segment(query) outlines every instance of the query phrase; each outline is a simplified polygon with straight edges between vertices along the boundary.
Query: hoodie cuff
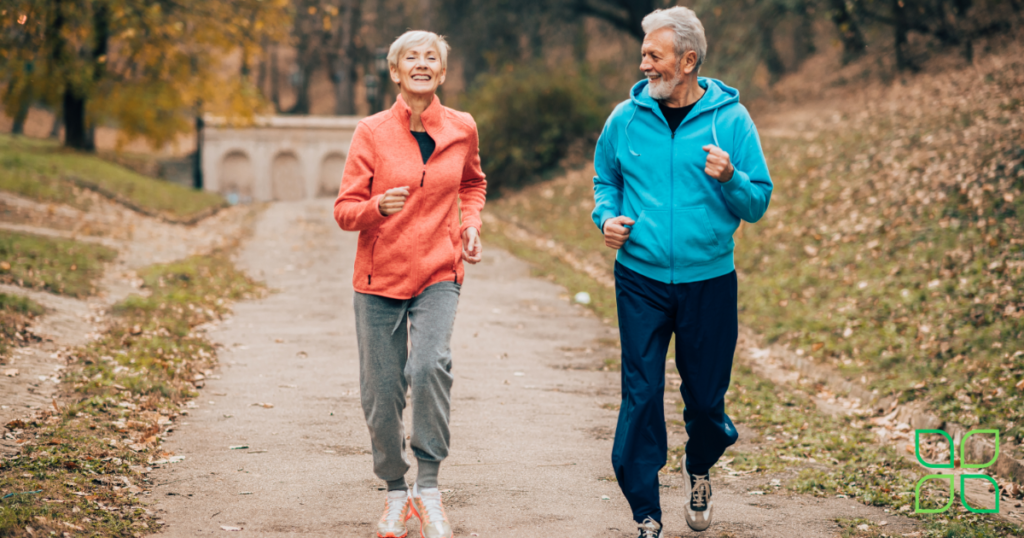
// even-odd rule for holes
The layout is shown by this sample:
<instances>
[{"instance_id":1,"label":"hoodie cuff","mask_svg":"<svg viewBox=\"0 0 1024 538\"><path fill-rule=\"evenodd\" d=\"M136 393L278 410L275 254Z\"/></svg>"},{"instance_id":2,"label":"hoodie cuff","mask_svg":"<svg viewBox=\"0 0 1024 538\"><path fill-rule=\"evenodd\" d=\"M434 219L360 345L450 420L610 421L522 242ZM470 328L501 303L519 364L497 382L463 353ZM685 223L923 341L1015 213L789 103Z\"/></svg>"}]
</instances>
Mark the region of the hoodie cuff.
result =
<instances>
[{"instance_id":1,"label":"hoodie cuff","mask_svg":"<svg viewBox=\"0 0 1024 538\"><path fill-rule=\"evenodd\" d=\"M749 177L746 173L734 168L733 177L728 181L721 184L723 191L731 193L743 189L746 185L750 183Z\"/></svg>"},{"instance_id":2,"label":"hoodie cuff","mask_svg":"<svg viewBox=\"0 0 1024 538\"><path fill-rule=\"evenodd\" d=\"M603 229L605 222L609 219L614 218L618 216L612 212L606 211L601 214L598 219L595 220L595 224L597 225L601 233L604 234Z\"/></svg>"}]
</instances>

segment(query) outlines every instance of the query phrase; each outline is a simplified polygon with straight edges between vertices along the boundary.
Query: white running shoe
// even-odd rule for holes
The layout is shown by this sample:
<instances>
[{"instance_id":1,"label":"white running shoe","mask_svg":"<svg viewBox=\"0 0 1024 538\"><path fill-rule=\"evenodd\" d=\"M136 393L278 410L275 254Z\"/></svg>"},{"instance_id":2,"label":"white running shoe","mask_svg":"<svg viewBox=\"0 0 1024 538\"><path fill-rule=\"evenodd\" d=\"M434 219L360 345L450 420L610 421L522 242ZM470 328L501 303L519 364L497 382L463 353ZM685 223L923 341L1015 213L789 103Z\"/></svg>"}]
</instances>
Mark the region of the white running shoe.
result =
<instances>
[{"instance_id":1,"label":"white running shoe","mask_svg":"<svg viewBox=\"0 0 1024 538\"><path fill-rule=\"evenodd\" d=\"M420 528L421 538L453 538L453 532L444 510L441 498L441 494L438 488L426 488L420 489L418 485L414 485L411 495L413 513L420 521Z\"/></svg>"},{"instance_id":2,"label":"white running shoe","mask_svg":"<svg viewBox=\"0 0 1024 538\"><path fill-rule=\"evenodd\" d=\"M683 468L684 480L687 502L685 509L686 522L693 531L704 531L710 526L713 516L712 490L709 480L709 475L691 475L686 471L684 463Z\"/></svg>"},{"instance_id":3,"label":"white running shoe","mask_svg":"<svg viewBox=\"0 0 1024 538\"><path fill-rule=\"evenodd\" d=\"M408 531L406 525L407 520L412 517L410 496L408 490L394 490L387 493L385 501L385 508L377 527L377 538L406 538Z\"/></svg>"}]
</instances>

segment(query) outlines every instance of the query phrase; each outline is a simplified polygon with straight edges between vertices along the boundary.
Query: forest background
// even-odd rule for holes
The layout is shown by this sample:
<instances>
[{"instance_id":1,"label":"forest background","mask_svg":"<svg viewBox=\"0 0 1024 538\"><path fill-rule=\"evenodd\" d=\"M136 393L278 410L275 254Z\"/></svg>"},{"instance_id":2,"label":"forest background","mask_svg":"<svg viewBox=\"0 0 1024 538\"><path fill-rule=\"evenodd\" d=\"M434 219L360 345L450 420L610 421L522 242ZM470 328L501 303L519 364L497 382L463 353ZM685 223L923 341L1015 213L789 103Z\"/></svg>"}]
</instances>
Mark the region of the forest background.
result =
<instances>
[{"instance_id":1,"label":"forest background","mask_svg":"<svg viewBox=\"0 0 1024 538\"><path fill-rule=\"evenodd\" d=\"M562 164L584 160L608 111L639 78L640 21L650 11L675 4L665 0L106 0L13 0L0 9L0 89L4 107L2 130L61 139L66 146L88 151L116 149L115 160L145 169L152 159L131 159L132 153L189 159L204 114L226 116L244 122L259 114L365 115L389 107L398 90L387 77L385 56L388 45L406 29L428 29L448 36L453 47L447 80L440 93L445 104L475 113L481 128L482 152L495 194L540 178ZM817 57L831 85L857 84L858 80L892 80L902 72L914 71L934 55L971 60L977 43L1010 33L1022 7L1020 0L698 0L690 3L705 25L710 47L702 75L719 78L738 88L748 106L802 95L772 95L773 83ZM853 62L859 66L854 74L835 75Z\"/></svg>"}]
</instances>

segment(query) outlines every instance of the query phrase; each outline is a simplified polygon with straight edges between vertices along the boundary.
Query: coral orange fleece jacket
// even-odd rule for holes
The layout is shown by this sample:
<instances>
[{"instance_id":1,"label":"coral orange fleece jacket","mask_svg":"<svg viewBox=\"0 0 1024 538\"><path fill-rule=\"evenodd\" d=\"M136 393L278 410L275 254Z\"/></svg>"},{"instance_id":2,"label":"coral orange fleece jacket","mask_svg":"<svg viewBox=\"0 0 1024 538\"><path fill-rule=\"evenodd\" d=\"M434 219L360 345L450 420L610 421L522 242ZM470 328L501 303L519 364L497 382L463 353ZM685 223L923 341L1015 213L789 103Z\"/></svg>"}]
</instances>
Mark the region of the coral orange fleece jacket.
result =
<instances>
[{"instance_id":1,"label":"coral orange fleece jacket","mask_svg":"<svg viewBox=\"0 0 1024 538\"><path fill-rule=\"evenodd\" d=\"M437 96L421 115L423 126L437 147L424 165L418 144L410 129L411 110L400 96L392 108L361 120L354 133L334 211L335 218L342 230L360 231L353 280L357 292L399 299L407 299L417 296L430 285L443 281L463 282L463 273L461 232L470 227L481 229L480 213L485 203L486 183L480 164L477 127L471 115L442 106ZM402 211L385 217L379 210L379 199L388 189L407 186L410 194Z\"/></svg>"}]
</instances>

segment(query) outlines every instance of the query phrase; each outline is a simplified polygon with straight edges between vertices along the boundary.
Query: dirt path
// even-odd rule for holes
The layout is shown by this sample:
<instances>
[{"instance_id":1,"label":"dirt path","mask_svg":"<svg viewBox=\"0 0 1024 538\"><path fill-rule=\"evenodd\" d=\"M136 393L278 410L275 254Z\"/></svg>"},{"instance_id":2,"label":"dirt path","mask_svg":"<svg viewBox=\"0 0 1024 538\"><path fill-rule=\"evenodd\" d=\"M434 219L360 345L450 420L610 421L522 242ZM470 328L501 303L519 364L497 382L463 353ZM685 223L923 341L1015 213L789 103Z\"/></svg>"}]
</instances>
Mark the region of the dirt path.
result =
<instances>
[{"instance_id":1,"label":"dirt path","mask_svg":"<svg viewBox=\"0 0 1024 538\"><path fill-rule=\"evenodd\" d=\"M221 526L241 527L246 535L370 536L381 506L380 482L372 475L368 436L360 407L350 282L356 237L332 227L329 201L273 205L261 218L238 263L279 291L264 299L236 305L234 317L210 333L222 345L221 368L165 447L186 459L152 473L153 497L167 537L222 533ZM618 374L595 369L612 350L601 347L598 340L616 335L581 308L569 306L560 287L529 277L527 265L493 248L480 266L471 268L463 292L454 338L453 453L442 467L441 486L457 536L542 536L550 534L617 538L636 535L626 504L613 480L609 457L616 413L601 405L619 403ZM713 536L835 536L835 518L861 517L894 525L895 517L848 500L824 500L801 496L750 496L745 492L762 487L771 477L721 480L715 493L719 511ZM663 496L668 536L691 535L681 516L683 502L680 476L666 475ZM684 442L682 429L672 425L672 445Z\"/></svg>"}]
</instances>

